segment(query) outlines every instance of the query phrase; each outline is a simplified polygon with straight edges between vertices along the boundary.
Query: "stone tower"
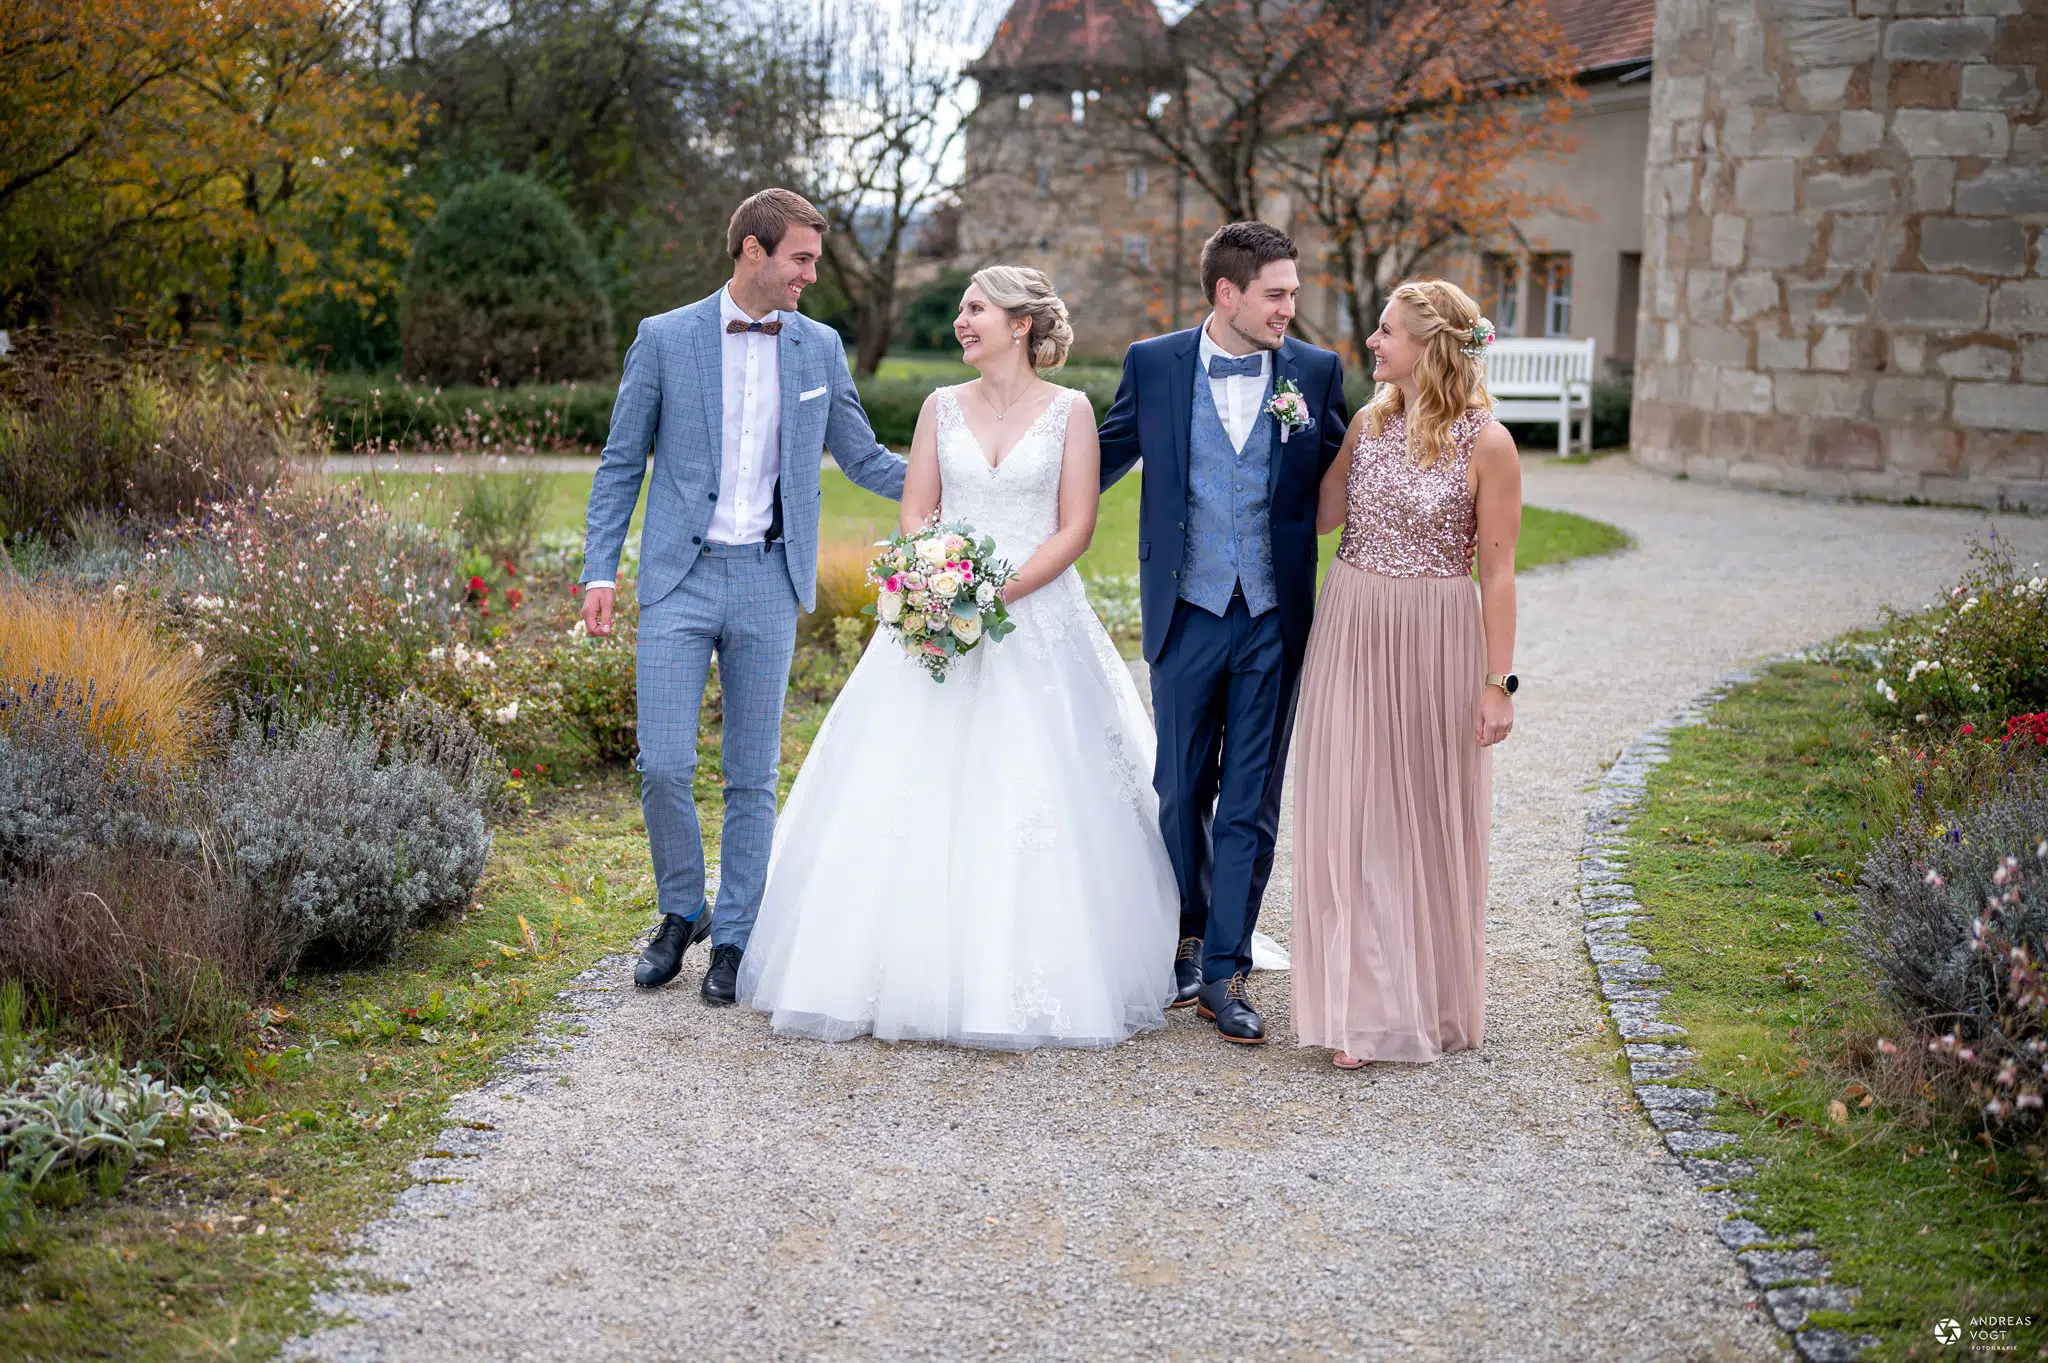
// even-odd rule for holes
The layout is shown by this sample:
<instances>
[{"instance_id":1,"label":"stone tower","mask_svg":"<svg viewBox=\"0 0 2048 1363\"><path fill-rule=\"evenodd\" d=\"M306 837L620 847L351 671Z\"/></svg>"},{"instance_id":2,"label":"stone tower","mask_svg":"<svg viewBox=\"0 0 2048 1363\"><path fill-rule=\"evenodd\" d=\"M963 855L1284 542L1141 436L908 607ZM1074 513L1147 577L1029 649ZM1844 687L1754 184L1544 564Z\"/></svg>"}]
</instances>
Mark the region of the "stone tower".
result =
<instances>
[{"instance_id":1,"label":"stone tower","mask_svg":"<svg viewBox=\"0 0 2048 1363\"><path fill-rule=\"evenodd\" d=\"M2041 83L2048 56L2048 0L1660 0L1654 43L1655 76L1645 191L1645 252L1632 441L1638 460L1660 470L1762 487L2048 510L2048 133Z\"/></svg>"},{"instance_id":2,"label":"stone tower","mask_svg":"<svg viewBox=\"0 0 2048 1363\"><path fill-rule=\"evenodd\" d=\"M1002 260L1043 269L1072 307L1076 357L1115 355L1131 336L1164 329L1174 311L1172 291L1193 269L1175 256L1187 252L1188 231L1178 229L1183 200L1171 170L1148 157L1125 129L1133 111L1174 80L1167 28L1152 0L1015 0L986 52L968 69L980 85L980 101L966 131L967 182L962 191L962 259L973 267Z\"/></svg>"}]
</instances>

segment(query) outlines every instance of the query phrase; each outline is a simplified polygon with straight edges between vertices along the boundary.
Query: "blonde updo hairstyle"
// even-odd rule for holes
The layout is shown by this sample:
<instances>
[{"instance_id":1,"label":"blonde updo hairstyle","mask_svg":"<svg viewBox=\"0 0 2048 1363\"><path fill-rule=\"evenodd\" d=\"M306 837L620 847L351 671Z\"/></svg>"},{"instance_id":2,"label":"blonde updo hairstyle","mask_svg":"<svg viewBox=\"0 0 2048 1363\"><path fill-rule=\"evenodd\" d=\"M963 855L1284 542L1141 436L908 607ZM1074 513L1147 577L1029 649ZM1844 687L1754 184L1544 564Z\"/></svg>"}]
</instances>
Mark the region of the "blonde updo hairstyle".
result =
<instances>
[{"instance_id":1,"label":"blonde updo hairstyle","mask_svg":"<svg viewBox=\"0 0 2048 1363\"><path fill-rule=\"evenodd\" d=\"M1403 305L1402 317L1409 337L1423 347L1414 370L1415 408L1407 413L1408 448L1425 469L1452 450L1452 427L1471 407L1492 408L1480 361L1464 353L1482 313L1475 301L1458 286L1443 280L1409 280L1393 289L1389 302ZM1394 414L1404 412L1405 400L1398 385L1383 383L1365 407L1365 435L1379 437Z\"/></svg>"},{"instance_id":2,"label":"blonde updo hairstyle","mask_svg":"<svg viewBox=\"0 0 2048 1363\"><path fill-rule=\"evenodd\" d=\"M975 272L971 279L993 306L1000 308L1014 320L1028 320L1031 327L1024 339L1032 369L1040 373L1054 372L1063 366L1074 337L1065 304L1054 291L1050 278L1037 269L1008 265L994 265Z\"/></svg>"}]
</instances>

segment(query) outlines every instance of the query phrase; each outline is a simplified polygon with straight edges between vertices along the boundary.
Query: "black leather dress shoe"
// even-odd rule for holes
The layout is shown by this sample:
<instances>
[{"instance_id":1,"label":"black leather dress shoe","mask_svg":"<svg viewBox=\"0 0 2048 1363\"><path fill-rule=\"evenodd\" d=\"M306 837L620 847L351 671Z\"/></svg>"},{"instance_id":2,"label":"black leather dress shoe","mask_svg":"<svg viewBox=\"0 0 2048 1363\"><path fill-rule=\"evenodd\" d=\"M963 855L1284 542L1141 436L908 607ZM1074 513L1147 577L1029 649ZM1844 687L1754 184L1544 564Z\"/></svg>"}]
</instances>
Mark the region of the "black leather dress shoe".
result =
<instances>
[{"instance_id":1,"label":"black leather dress shoe","mask_svg":"<svg viewBox=\"0 0 2048 1363\"><path fill-rule=\"evenodd\" d=\"M1220 1035L1228 1042L1250 1045L1262 1044L1267 1040L1262 1019L1250 1004L1244 972L1238 972L1228 980L1204 983L1199 990L1197 1009L1200 1016L1215 1022Z\"/></svg>"},{"instance_id":2,"label":"black leather dress shoe","mask_svg":"<svg viewBox=\"0 0 2048 1363\"><path fill-rule=\"evenodd\" d=\"M700 992L706 1004L721 1006L733 1004L736 999L737 974L743 955L741 948L730 945L717 945L713 947L711 963L703 979Z\"/></svg>"},{"instance_id":3,"label":"black leather dress shoe","mask_svg":"<svg viewBox=\"0 0 2048 1363\"><path fill-rule=\"evenodd\" d=\"M675 914L666 914L654 938L643 951L635 969L635 984L643 988L658 988L674 978L689 947L709 935L712 913L703 907L694 919L685 919Z\"/></svg>"},{"instance_id":4,"label":"black leather dress shoe","mask_svg":"<svg viewBox=\"0 0 2048 1363\"><path fill-rule=\"evenodd\" d=\"M1171 1009L1181 1008L1194 1004L1201 986L1201 959L1203 939L1199 937L1186 937L1180 940L1174 968L1176 990L1166 1006Z\"/></svg>"}]
</instances>

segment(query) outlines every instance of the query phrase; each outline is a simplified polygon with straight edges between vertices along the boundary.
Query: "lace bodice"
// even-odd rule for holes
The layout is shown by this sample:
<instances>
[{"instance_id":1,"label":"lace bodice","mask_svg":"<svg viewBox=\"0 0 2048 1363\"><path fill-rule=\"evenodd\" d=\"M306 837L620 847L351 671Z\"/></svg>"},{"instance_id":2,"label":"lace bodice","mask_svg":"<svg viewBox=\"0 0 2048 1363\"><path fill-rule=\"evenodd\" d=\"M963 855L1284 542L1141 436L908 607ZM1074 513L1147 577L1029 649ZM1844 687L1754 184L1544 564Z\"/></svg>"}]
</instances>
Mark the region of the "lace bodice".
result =
<instances>
[{"instance_id":1,"label":"lace bodice","mask_svg":"<svg viewBox=\"0 0 2048 1363\"><path fill-rule=\"evenodd\" d=\"M1487 408L1468 409L1451 427L1451 450L1428 468L1420 468L1409 452L1405 413L1393 414L1378 437L1361 437L1353 453L1347 483L1347 516L1336 556L1355 567L1387 577L1464 577L1472 573L1477 539L1476 502L1467 479L1474 441L1492 418Z\"/></svg>"},{"instance_id":2,"label":"lace bodice","mask_svg":"<svg viewBox=\"0 0 2048 1363\"><path fill-rule=\"evenodd\" d=\"M965 522L996 539L999 555L1019 567L1058 529L1058 496L1069 410L1080 394L1070 389L1057 394L998 465L992 467L967 424L954 388L943 388L938 396L936 443L941 479L942 518L949 522Z\"/></svg>"}]
</instances>

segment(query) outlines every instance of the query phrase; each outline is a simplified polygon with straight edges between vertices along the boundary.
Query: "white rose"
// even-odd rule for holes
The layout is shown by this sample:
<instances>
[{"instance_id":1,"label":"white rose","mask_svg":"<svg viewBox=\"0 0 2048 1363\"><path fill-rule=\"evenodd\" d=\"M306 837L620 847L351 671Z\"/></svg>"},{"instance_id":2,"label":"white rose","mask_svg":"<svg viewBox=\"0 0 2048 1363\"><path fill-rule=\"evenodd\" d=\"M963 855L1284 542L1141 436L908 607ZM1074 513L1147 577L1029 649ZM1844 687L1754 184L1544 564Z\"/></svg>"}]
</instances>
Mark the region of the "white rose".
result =
<instances>
[{"instance_id":1,"label":"white rose","mask_svg":"<svg viewBox=\"0 0 2048 1363\"><path fill-rule=\"evenodd\" d=\"M956 616L951 619L948 627L955 638L965 645L973 646L982 635L983 629L981 617L977 614L969 616Z\"/></svg>"},{"instance_id":2,"label":"white rose","mask_svg":"<svg viewBox=\"0 0 2048 1363\"><path fill-rule=\"evenodd\" d=\"M901 593L884 591L879 594L877 600L877 616L885 623L896 624L903 616L904 602Z\"/></svg>"},{"instance_id":3,"label":"white rose","mask_svg":"<svg viewBox=\"0 0 2048 1363\"><path fill-rule=\"evenodd\" d=\"M991 604L995 597L995 589L991 583L984 581L977 588L975 594L975 600L978 606L985 608Z\"/></svg>"},{"instance_id":4,"label":"white rose","mask_svg":"<svg viewBox=\"0 0 2048 1363\"><path fill-rule=\"evenodd\" d=\"M928 582L928 589L935 596L942 600L950 602L957 597L965 584L960 572L952 570L944 570L933 575Z\"/></svg>"},{"instance_id":5,"label":"white rose","mask_svg":"<svg viewBox=\"0 0 2048 1363\"><path fill-rule=\"evenodd\" d=\"M937 565L945 562L945 550L942 540L933 537L919 542L917 546L917 558L928 565Z\"/></svg>"}]
</instances>

